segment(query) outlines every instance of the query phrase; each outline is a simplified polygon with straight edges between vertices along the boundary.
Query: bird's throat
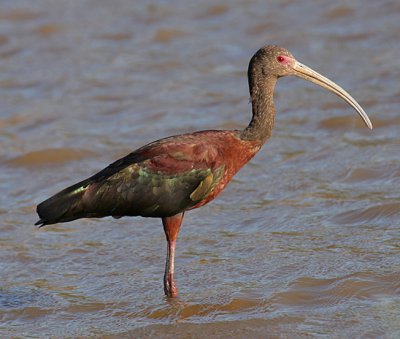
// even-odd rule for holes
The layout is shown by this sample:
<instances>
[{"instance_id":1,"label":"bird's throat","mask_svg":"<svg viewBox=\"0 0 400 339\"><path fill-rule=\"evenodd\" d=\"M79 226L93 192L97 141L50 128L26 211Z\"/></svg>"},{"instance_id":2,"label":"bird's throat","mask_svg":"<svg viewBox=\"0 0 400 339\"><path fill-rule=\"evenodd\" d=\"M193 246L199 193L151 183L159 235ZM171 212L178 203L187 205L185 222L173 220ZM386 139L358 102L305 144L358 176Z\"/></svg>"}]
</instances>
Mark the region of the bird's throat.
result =
<instances>
[{"instance_id":1,"label":"bird's throat","mask_svg":"<svg viewBox=\"0 0 400 339\"><path fill-rule=\"evenodd\" d=\"M249 83L252 108L252 118L248 126L242 131L241 135L242 139L249 140L257 140L264 144L271 136L273 127L274 127L275 111L273 100L273 94L277 78L270 77L272 78L265 78L261 80L252 82L250 77L249 79Z\"/></svg>"}]
</instances>

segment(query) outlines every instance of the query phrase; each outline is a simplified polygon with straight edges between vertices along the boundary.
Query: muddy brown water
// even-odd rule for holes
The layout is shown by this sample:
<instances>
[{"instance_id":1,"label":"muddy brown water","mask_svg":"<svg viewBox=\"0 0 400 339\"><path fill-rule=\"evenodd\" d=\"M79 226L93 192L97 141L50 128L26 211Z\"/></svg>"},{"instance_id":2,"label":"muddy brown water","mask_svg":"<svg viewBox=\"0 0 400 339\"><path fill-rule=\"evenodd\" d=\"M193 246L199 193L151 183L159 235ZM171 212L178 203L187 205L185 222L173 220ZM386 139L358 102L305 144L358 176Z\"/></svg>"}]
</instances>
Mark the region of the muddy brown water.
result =
<instances>
[{"instance_id":1,"label":"muddy brown water","mask_svg":"<svg viewBox=\"0 0 400 339\"><path fill-rule=\"evenodd\" d=\"M399 56L400 6L398 1L220 1L181 2L81 1L25 0L0 2L0 254L0 337L181 337L388 338L400 338L400 115ZM59 190L98 171L112 161L146 143L165 136L203 129L244 128L250 117L246 72L251 55L265 43L275 43L289 48L299 60L338 82L361 103L376 127L372 132L365 128L355 112L335 96L301 80L287 77L278 82L276 97L278 115L273 138L237 176L216 201L186 215L177 246L176 277L181 294L177 300L168 300L163 297L162 282L166 245L160 220L139 218L84 220L38 229L34 228L36 204Z\"/></svg>"}]
</instances>

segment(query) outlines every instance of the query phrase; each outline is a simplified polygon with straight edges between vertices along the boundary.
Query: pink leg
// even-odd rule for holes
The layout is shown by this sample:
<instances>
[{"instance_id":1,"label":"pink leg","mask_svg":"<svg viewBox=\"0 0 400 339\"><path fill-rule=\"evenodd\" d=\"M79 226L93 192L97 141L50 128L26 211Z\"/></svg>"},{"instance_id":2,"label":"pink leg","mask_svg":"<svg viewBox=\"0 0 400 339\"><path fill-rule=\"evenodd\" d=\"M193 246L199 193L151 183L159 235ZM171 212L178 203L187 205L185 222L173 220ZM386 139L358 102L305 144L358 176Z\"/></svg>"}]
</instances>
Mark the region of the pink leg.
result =
<instances>
[{"instance_id":1,"label":"pink leg","mask_svg":"<svg viewBox=\"0 0 400 339\"><path fill-rule=\"evenodd\" d=\"M180 213L171 217L166 217L162 218L165 233L168 245L167 246L167 251L166 264L164 278L164 291L167 296L173 298L177 297L178 291L174 279L174 262L175 254L176 242L184 214Z\"/></svg>"}]
</instances>

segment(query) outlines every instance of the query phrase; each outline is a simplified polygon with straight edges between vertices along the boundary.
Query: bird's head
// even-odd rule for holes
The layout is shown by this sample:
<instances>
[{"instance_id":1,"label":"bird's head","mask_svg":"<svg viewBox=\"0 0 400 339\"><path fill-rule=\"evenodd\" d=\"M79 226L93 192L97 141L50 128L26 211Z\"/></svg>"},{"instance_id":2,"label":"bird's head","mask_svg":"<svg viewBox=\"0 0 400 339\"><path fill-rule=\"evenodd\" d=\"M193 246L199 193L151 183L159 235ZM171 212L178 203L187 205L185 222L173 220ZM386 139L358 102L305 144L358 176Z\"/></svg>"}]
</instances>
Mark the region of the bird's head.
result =
<instances>
[{"instance_id":1,"label":"bird's head","mask_svg":"<svg viewBox=\"0 0 400 339\"><path fill-rule=\"evenodd\" d=\"M301 78L314 83L334 93L344 100L354 108L364 121L368 128L372 129L372 124L368 116L362 108L350 94L338 85L329 79L301 63L297 61L289 51L281 47L273 45L267 45L258 50L252 58L249 65L249 79L250 77L250 73L258 79L273 77L277 78L290 75L294 75Z\"/></svg>"}]
</instances>

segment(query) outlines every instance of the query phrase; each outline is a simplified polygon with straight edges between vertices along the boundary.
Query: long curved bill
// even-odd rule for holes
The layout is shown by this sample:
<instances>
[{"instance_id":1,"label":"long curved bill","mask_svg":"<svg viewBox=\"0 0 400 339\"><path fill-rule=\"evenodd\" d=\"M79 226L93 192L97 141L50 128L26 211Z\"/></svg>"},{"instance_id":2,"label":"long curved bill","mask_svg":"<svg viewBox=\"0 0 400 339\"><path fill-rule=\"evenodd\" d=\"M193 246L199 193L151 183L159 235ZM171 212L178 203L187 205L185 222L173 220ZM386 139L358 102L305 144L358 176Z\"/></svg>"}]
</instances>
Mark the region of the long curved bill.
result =
<instances>
[{"instance_id":1,"label":"long curved bill","mask_svg":"<svg viewBox=\"0 0 400 339\"><path fill-rule=\"evenodd\" d=\"M349 93L332 81L317 72L306 66L296 61L293 65L294 75L314 83L334 93L338 96L344 100L354 108L361 117L369 129L372 129L372 124L369 118L363 109Z\"/></svg>"}]
</instances>

